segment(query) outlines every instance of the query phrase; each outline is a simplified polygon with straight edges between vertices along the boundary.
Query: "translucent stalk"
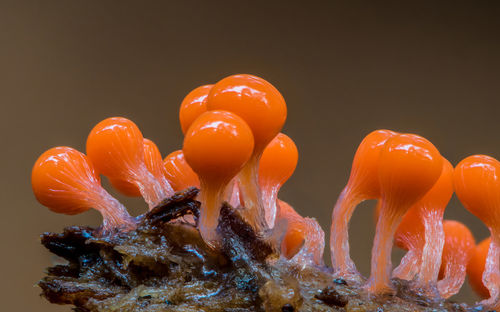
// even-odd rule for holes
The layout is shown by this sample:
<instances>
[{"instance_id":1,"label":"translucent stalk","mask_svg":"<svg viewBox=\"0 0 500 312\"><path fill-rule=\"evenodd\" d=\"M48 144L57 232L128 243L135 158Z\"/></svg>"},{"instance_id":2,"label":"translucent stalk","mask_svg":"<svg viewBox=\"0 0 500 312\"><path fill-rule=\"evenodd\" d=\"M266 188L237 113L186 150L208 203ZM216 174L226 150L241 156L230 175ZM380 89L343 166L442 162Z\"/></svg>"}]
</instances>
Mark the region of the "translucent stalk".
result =
<instances>
[{"instance_id":1,"label":"translucent stalk","mask_svg":"<svg viewBox=\"0 0 500 312\"><path fill-rule=\"evenodd\" d=\"M101 227L101 233L104 235L118 230L122 230L126 231L135 229L136 225L135 219L130 216L126 208L117 200L101 187L98 188L94 195L91 205L103 215L103 223Z\"/></svg>"},{"instance_id":2,"label":"translucent stalk","mask_svg":"<svg viewBox=\"0 0 500 312\"><path fill-rule=\"evenodd\" d=\"M296 259L301 262L308 265L312 265L312 264L320 266L324 265L323 257L325 244L325 235L323 230L319 224L315 219L308 218L304 218L304 222L306 222L307 226L308 234L306 237L306 241L302 249L293 259L297 258Z\"/></svg>"},{"instance_id":3,"label":"translucent stalk","mask_svg":"<svg viewBox=\"0 0 500 312\"><path fill-rule=\"evenodd\" d=\"M451 258L450 261L446 262L444 270L444 276L439 282L438 280L437 286L439 293L442 298L446 299L459 292L465 280L466 276L466 264L461 261L455 261Z\"/></svg>"},{"instance_id":4,"label":"translucent stalk","mask_svg":"<svg viewBox=\"0 0 500 312\"><path fill-rule=\"evenodd\" d=\"M371 266L371 275L365 287L368 292L373 294L392 293L394 292L390 279L392 268L391 253L394 240L394 236L398 226L401 221L403 214L391 214L386 212L392 210L386 203L383 202L376 228L376 232L372 251Z\"/></svg>"},{"instance_id":5,"label":"translucent stalk","mask_svg":"<svg viewBox=\"0 0 500 312\"><path fill-rule=\"evenodd\" d=\"M443 248L445 240L445 236L442 221L442 212L433 210L421 212L424 214L423 219L425 231L425 243L421 254L422 258L420 268L415 281L416 283L416 287L424 290L427 296L431 297L435 297L439 296L437 289L437 282L441 265Z\"/></svg>"},{"instance_id":6,"label":"translucent stalk","mask_svg":"<svg viewBox=\"0 0 500 312\"><path fill-rule=\"evenodd\" d=\"M207 183L202 180L201 185L200 199L202 204L200 211L200 215L198 223L199 230L201 235L204 240L210 247L215 248L220 245L217 230L218 222L222 201L222 197L224 192L225 186L219 184Z\"/></svg>"},{"instance_id":7,"label":"translucent stalk","mask_svg":"<svg viewBox=\"0 0 500 312\"><path fill-rule=\"evenodd\" d=\"M258 182L258 168L260 157L260 153L257 157L255 153L245 165L238 175L240 190L243 196L245 209L244 211L244 215L248 223L253 226L257 233L262 233L267 229L266 216L263 203L262 202L260 188Z\"/></svg>"},{"instance_id":8,"label":"translucent stalk","mask_svg":"<svg viewBox=\"0 0 500 312\"><path fill-rule=\"evenodd\" d=\"M174 190L166 178L163 175L159 177L156 177L164 193L165 195L166 193L166 197L171 197L175 192Z\"/></svg>"},{"instance_id":9,"label":"translucent stalk","mask_svg":"<svg viewBox=\"0 0 500 312\"><path fill-rule=\"evenodd\" d=\"M262 188L262 193L263 203L265 211L265 215L268 228L273 228L276 220L277 212L277 195L281 185L277 185L273 186Z\"/></svg>"},{"instance_id":10,"label":"translucent stalk","mask_svg":"<svg viewBox=\"0 0 500 312\"><path fill-rule=\"evenodd\" d=\"M237 208L242 204L240 196L240 190L239 188L237 179L235 177L229 184L226 190L227 194L225 196L229 203L232 207Z\"/></svg>"},{"instance_id":11,"label":"translucent stalk","mask_svg":"<svg viewBox=\"0 0 500 312\"><path fill-rule=\"evenodd\" d=\"M448 298L457 293L458 293L464 282L467 272L467 267L475 248L475 242L473 237L469 230L465 226L458 222L448 220L443 223L445 238L444 248L442 254L442 279L437 284L438 290L442 298Z\"/></svg>"},{"instance_id":12,"label":"translucent stalk","mask_svg":"<svg viewBox=\"0 0 500 312\"><path fill-rule=\"evenodd\" d=\"M135 183L138 187L141 194L148 205L150 210L157 206L160 202L169 196L161 182L147 169L145 165L142 165L139 170L139 173L135 174L134 173Z\"/></svg>"},{"instance_id":13,"label":"translucent stalk","mask_svg":"<svg viewBox=\"0 0 500 312\"><path fill-rule=\"evenodd\" d=\"M347 185L340 195L333 210L331 231L330 236L330 244L332 267L336 276L347 278L359 277L359 274L354 263L350 257L350 252L348 230L349 222L356 207L362 200L356 197L352 196L351 188Z\"/></svg>"},{"instance_id":14,"label":"translucent stalk","mask_svg":"<svg viewBox=\"0 0 500 312\"><path fill-rule=\"evenodd\" d=\"M413 280L417 274L420 267L421 255L419 251L412 247L405 255L402 259L398 267L395 268L392 274L393 277L398 278L404 280Z\"/></svg>"},{"instance_id":15,"label":"translucent stalk","mask_svg":"<svg viewBox=\"0 0 500 312\"><path fill-rule=\"evenodd\" d=\"M485 269L483 275L483 283L488 290L490 294L490 298L479 302L484 306L490 308L488 309L500 310L500 232L490 229L491 233L491 241L485 265Z\"/></svg>"}]
</instances>

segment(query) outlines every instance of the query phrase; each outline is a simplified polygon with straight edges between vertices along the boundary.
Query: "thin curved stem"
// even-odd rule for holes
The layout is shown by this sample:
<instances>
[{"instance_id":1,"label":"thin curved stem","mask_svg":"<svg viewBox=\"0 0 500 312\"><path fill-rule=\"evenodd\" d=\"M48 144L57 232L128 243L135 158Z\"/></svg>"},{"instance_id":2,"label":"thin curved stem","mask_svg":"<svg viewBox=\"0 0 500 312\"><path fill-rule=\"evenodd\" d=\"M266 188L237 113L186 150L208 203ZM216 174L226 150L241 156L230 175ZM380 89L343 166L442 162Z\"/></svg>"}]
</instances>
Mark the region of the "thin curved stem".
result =
<instances>
[{"instance_id":1,"label":"thin curved stem","mask_svg":"<svg viewBox=\"0 0 500 312\"><path fill-rule=\"evenodd\" d=\"M252 225L257 233L261 234L267 229L266 214L262 201L260 188L258 182L258 172L260 157L260 155L253 155L249 161L247 162L238 175L240 190L243 196L245 209L244 210L244 215L248 223Z\"/></svg>"},{"instance_id":2,"label":"thin curved stem","mask_svg":"<svg viewBox=\"0 0 500 312\"><path fill-rule=\"evenodd\" d=\"M124 205L123 205L116 199L112 196L105 190L101 186L96 193L97 197L94 201L94 207L102 214L103 218L103 223L101 229L103 235L119 230L123 231L127 231L132 230L136 228L136 221L128 212Z\"/></svg>"},{"instance_id":3,"label":"thin curved stem","mask_svg":"<svg viewBox=\"0 0 500 312\"><path fill-rule=\"evenodd\" d=\"M444 270L444 278L437 282L437 286L439 293L442 298L446 299L459 292L465 280L466 276L466 263L462 263L459 261L455 261L451 260L446 262Z\"/></svg>"},{"instance_id":4,"label":"thin curved stem","mask_svg":"<svg viewBox=\"0 0 500 312\"><path fill-rule=\"evenodd\" d=\"M421 254L414 249L410 249L405 255L402 259L400 263L393 271L392 277L410 281L414 279L418 272L420 267Z\"/></svg>"},{"instance_id":5,"label":"thin curved stem","mask_svg":"<svg viewBox=\"0 0 500 312\"><path fill-rule=\"evenodd\" d=\"M135 184L137 185L142 196L148 205L150 210L157 206L161 201L168 197L168 195L164 189L161 184L149 170L145 166L141 166L140 170L135 176Z\"/></svg>"},{"instance_id":6,"label":"thin curved stem","mask_svg":"<svg viewBox=\"0 0 500 312\"><path fill-rule=\"evenodd\" d=\"M222 201L222 197L225 187L220 185L212 185L209 183L205 183L202 179L201 186L200 198L202 205L200 209L200 215L198 223L200 233L204 241L212 248L216 248L220 245L219 238L217 231L218 222Z\"/></svg>"},{"instance_id":7,"label":"thin curved stem","mask_svg":"<svg viewBox=\"0 0 500 312\"><path fill-rule=\"evenodd\" d=\"M491 241L485 265L485 269L483 275L483 283L488 290L490 294L490 298L482 301L481 304L489 308L497 310L500 309L500 232L494 231L490 229L491 235Z\"/></svg>"},{"instance_id":8,"label":"thin curved stem","mask_svg":"<svg viewBox=\"0 0 500 312\"><path fill-rule=\"evenodd\" d=\"M422 258L420 268L415 281L417 287L425 291L427 296L437 297L439 295L437 291L437 282L441 265L443 248L444 247L445 237L442 221L442 215L437 211L430 211L428 212L423 212L423 220L425 231L425 241L422 253Z\"/></svg>"},{"instance_id":9,"label":"thin curved stem","mask_svg":"<svg viewBox=\"0 0 500 312\"><path fill-rule=\"evenodd\" d=\"M281 185L276 186L271 185L267 185L261 189L262 193L262 200L264 207L266 220L268 228L273 228L276 220L277 212L277 195Z\"/></svg>"},{"instance_id":10,"label":"thin curved stem","mask_svg":"<svg viewBox=\"0 0 500 312\"><path fill-rule=\"evenodd\" d=\"M391 210L386 203L383 203L380 212L376 228L374 243L372 251L371 266L371 275L365 287L368 292L372 294L393 293L394 289L390 280L392 266L391 253L394 240L394 236L397 228L402 218L402 214L392 215L386 211Z\"/></svg>"},{"instance_id":11,"label":"thin curved stem","mask_svg":"<svg viewBox=\"0 0 500 312\"><path fill-rule=\"evenodd\" d=\"M332 224L330 234L330 246L332 267L336 276L347 278L359 275L355 265L350 256L349 237L348 231L349 223L355 208L361 201L361 200L352 196L350 186L346 186L341 193L333 210L332 217Z\"/></svg>"}]
</instances>

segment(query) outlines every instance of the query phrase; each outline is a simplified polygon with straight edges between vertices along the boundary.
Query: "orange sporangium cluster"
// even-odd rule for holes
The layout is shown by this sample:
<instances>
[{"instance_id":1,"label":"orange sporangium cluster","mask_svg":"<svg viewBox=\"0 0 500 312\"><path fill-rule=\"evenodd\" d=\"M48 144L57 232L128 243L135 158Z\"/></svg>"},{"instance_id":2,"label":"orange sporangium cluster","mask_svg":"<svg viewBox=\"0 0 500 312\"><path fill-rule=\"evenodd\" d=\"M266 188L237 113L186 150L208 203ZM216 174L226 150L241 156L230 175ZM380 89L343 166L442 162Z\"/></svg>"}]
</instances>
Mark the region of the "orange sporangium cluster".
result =
<instances>
[{"instance_id":1,"label":"orange sporangium cluster","mask_svg":"<svg viewBox=\"0 0 500 312\"><path fill-rule=\"evenodd\" d=\"M348 240L347 236L348 222L356 205L367 199L378 199L379 203L376 232L372 254L371 271L371 276L365 286L368 292L375 294L379 293L392 292L392 287L390 279L392 269L391 254L395 233L405 213L423 197L433 186L440 176L443 166L443 158L435 147L428 140L413 134L401 134L387 130L379 130L371 133L363 140L357 151L354 159L350 178L347 185L342 192L334 208L331 232L332 265L336 276L360 282L359 274L349 256Z\"/></svg>"},{"instance_id":2,"label":"orange sporangium cluster","mask_svg":"<svg viewBox=\"0 0 500 312\"><path fill-rule=\"evenodd\" d=\"M411 134L397 134L388 139L381 150L378 162L378 179L380 190L380 207L371 259L371 275L366 285L367 292L376 294L393 291L390 279L392 268L391 253L395 232L405 213L429 191L441 175L443 158L435 147L427 140L419 136Z\"/></svg>"},{"instance_id":3,"label":"orange sporangium cluster","mask_svg":"<svg viewBox=\"0 0 500 312\"><path fill-rule=\"evenodd\" d=\"M281 186L292 174L297 163L298 155L294 142L280 131L284 124L287 112L285 101L277 89L268 82L258 77L250 75L234 75L225 78L213 85L206 85L195 89L188 94L182 103L179 116L185 137L182 151L187 164L199 178L201 190L200 199L202 203L200 219L197 225L206 242L213 246L219 245L216 231L220 206L224 200L239 208L241 214L260 236L266 237L273 227L277 212L277 194Z\"/></svg>"},{"instance_id":4,"label":"orange sporangium cluster","mask_svg":"<svg viewBox=\"0 0 500 312\"><path fill-rule=\"evenodd\" d=\"M464 206L468 210L482 221L489 229L491 234L488 252L485 262L484 271L482 277L482 282L490 294L489 298L482 301L483 306L497 310L500 309L500 162L492 157L484 155L475 155L467 157L456 166L454 175L456 194Z\"/></svg>"},{"instance_id":5,"label":"orange sporangium cluster","mask_svg":"<svg viewBox=\"0 0 500 312\"><path fill-rule=\"evenodd\" d=\"M350 257L349 253L348 232L348 225L356 206L365 200L372 199L378 199L380 196L380 189L378 179L378 164L381 151L387 139L395 135L395 132L388 130L377 130L367 135L360 144L356 152L353 162L351 172L348 183L341 193L333 210L331 231L330 236L330 248L333 252L331 254L332 267L337 276L350 279L358 277L358 273L353 262Z\"/></svg>"},{"instance_id":6,"label":"orange sporangium cluster","mask_svg":"<svg viewBox=\"0 0 500 312\"><path fill-rule=\"evenodd\" d=\"M200 219L198 225L201 235L208 244L214 247L218 245L217 229L220 208L228 185L233 178L250 159L254 146L252 131L240 117L228 111L215 110L206 112L199 116L189 128L184 139L183 152L189 165L197 174L200 180L202 205L200 213Z\"/></svg>"},{"instance_id":7,"label":"orange sporangium cluster","mask_svg":"<svg viewBox=\"0 0 500 312\"><path fill-rule=\"evenodd\" d=\"M466 267L472 254L475 242L472 234L467 227L458 221L446 220L442 221L442 226L444 237L442 246L438 254L435 259L430 259L435 263L439 263L438 271L438 275L430 281L427 285L423 283L419 277L422 273L423 256L427 256L424 250L424 246L427 241L432 240L432 236L426 239L427 233L420 215L416 209L412 208L404 217L396 233L395 240L396 246L408 251L401 263L393 272L393 277L408 280L415 280L414 288L433 299L448 298L457 293L460 289L464 282L466 274Z\"/></svg>"},{"instance_id":8,"label":"orange sporangium cluster","mask_svg":"<svg viewBox=\"0 0 500 312\"><path fill-rule=\"evenodd\" d=\"M367 135L358 148L354 158L350 177L334 208L331 231L331 250L334 275L356 282L363 281L349 256L348 235L348 223L356 206L365 199L377 199L377 226L372 255L371 275L364 288L371 294L381 294L393 292L390 280L391 276L410 281L414 290L434 299L448 298L459 291L464 282L467 270L475 289L484 297L490 296L480 304L489 308L500 309L500 162L488 156L478 155L466 158L454 168L428 140L414 134L401 134L386 130L377 130ZM491 238L476 247L474 237L466 226L457 221L443 220L443 214L454 191L467 209L483 221L491 232ZM392 271L390 252L393 243L408 251L397 268Z\"/></svg>"},{"instance_id":9,"label":"orange sporangium cluster","mask_svg":"<svg viewBox=\"0 0 500 312\"><path fill-rule=\"evenodd\" d=\"M179 118L184 139L182 148L171 153L164 159L155 143L144 138L137 125L123 117L106 118L92 129L87 139L86 155L69 147L55 147L43 153L36 162L32 172L32 188L39 202L57 213L75 214L94 208L103 215L103 223L97 234L110 235L118 231L130 231L136 227L137 220L129 215L126 209L101 186L100 175L106 176L114 188L128 196L142 196L151 210L179 191L192 187L200 188L198 199L201 203L199 218L183 219L189 224L197 227L202 238L212 248L219 248L222 242L218 230L220 209L225 201L233 206L255 231L258 236L271 244L280 254L280 261L289 261L300 267L311 265L323 267L324 233L316 220L300 216L291 206L278 198L279 191L295 170L298 160L298 150L293 140L281 132L287 116L287 108L281 93L268 82L256 76L240 74L227 77L214 84L203 85L190 92L180 104ZM434 145L421 136L377 129L366 136L355 153L349 178L333 209L330 241L333 278L341 278L362 285L369 295L393 293L391 277L408 280L415 291L437 300L457 294L463 283L467 272L474 288L486 299L480 303L489 308L500 309L500 162L488 156L480 155L467 157L454 168L440 153ZM356 207L364 200L377 200L375 236L371 260L371 275L366 282L349 256L348 225ZM490 230L491 238L476 246L474 238L466 226L456 221L443 220L444 211L454 191L465 207L484 222ZM393 271L391 253L394 244L408 252Z\"/></svg>"},{"instance_id":10,"label":"orange sporangium cluster","mask_svg":"<svg viewBox=\"0 0 500 312\"><path fill-rule=\"evenodd\" d=\"M164 175L161 155L153 142L144 139L140 130L133 122L127 119L114 117L103 120L93 128L87 139L87 154L99 173L107 176L118 189L126 194L131 194L134 186L138 190L151 209L165 199L173 194L173 190ZM130 185L125 187L122 185Z\"/></svg>"},{"instance_id":11,"label":"orange sporangium cluster","mask_svg":"<svg viewBox=\"0 0 500 312\"><path fill-rule=\"evenodd\" d=\"M298 159L298 151L296 146L292 139L280 132L267 146L262 155L260 162L258 177L262 195L262 200L264 205L266 220L269 228L273 228L278 208L277 202L278 198L278 193L281 187L292 175L297 165Z\"/></svg>"},{"instance_id":12,"label":"orange sporangium cluster","mask_svg":"<svg viewBox=\"0 0 500 312\"><path fill-rule=\"evenodd\" d=\"M429 296L437 295L437 283L441 262L442 251L445 241L445 235L442 223L443 216L445 209L453 194L453 166L445 159L443 159L443 167L440 177L433 186L405 215L395 234L395 242L398 247L408 250L408 252L402 260L400 265L393 271L393 276L403 279L410 280L415 279L415 286L422 289Z\"/></svg>"},{"instance_id":13,"label":"orange sporangium cluster","mask_svg":"<svg viewBox=\"0 0 500 312\"><path fill-rule=\"evenodd\" d=\"M248 125L252 131L254 138L254 147L250 159L246 162L238 176L239 188L241 192L245 208L244 212L248 222L259 232L267 228L264 205L262 201L258 175L260 158L266 147L282 129L287 117L287 107L284 99L278 90L268 82L261 78L250 75L234 75L225 78L216 83L211 89L206 100L207 110L224 110L229 111L241 117Z\"/></svg>"},{"instance_id":14,"label":"orange sporangium cluster","mask_svg":"<svg viewBox=\"0 0 500 312\"><path fill-rule=\"evenodd\" d=\"M151 210L175 193L192 186L200 189L199 199L201 203L199 219L187 218L187 222L198 227L200 234L208 245L216 248L221 244L217 230L220 207L225 200L234 206L262 238L272 242L271 237L278 235L278 229L274 229L274 224L277 219L286 226L279 241L273 242L276 249L286 250L284 258L293 258L298 262L304 263L311 252L310 260L318 265L322 263L324 247L324 233L315 220L302 217L293 210L279 209L277 193L294 172L298 159L298 151L292 139L280 132L286 119L287 111L285 101L277 89L264 79L250 75L231 75L214 84L207 84L193 90L182 101L179 112L179 118L184 138L182 149L173 152L163 159L156 143L144 138L136 124L126 118L116 117L103 120L92 129L87 140L85 155L75 151L65 158L69 170L62 170L60 166L53 169L64 175L65 179L57 178L55 174L33 169L32 183L35 194L41 203L56 211L71 214L91 208L98 209L104 215L103 233L129 230L135 228L135 218L130 217L125 209L100 186L99 175L106 176L114 188L126 196L142 196ZM74 170L73 162L81 162L83 158L90 173L86 174ZM295 230L305 236L304 244L296 244L289 238ZM52 177L60 190L66 188L64 193L50 183L39 183ZM54 200L48 201L47 196Z\"/></svg>"},{"instance_id":15,"label":"orange sporangium cluster","mask_svg":"<svg viewBox=\"0 0 500 312\"><path fill-rule=\"evenodd\" d=\"M54 212L71 215L78 214L92 208L97 210L103 215L103 224L100 230L104 234L113 232L117 230L127 230L135 228L135 221L128 213L124 206L115 199L101 186L99 175L86 155L70 147L54 147L43 153L36 162L32 171L32 187L37 200Z\"/></svg>"},{"instance_id":16,"label":"orange sporangium cluster","mask_svg":"<svg viewBox=\"0 0 500 312\"><path fill-rule=\"evenodd\" d=\"M457 293L458 293L465 280L467 268L469 262L474 254L475 240L469 229L463 224L457 221L449 220L443 220L443 226L445 237L444 247L442 253L442 259L440 271L439 273L438 290L442 298L448 298Z\"/></svg>"}]
</instances>

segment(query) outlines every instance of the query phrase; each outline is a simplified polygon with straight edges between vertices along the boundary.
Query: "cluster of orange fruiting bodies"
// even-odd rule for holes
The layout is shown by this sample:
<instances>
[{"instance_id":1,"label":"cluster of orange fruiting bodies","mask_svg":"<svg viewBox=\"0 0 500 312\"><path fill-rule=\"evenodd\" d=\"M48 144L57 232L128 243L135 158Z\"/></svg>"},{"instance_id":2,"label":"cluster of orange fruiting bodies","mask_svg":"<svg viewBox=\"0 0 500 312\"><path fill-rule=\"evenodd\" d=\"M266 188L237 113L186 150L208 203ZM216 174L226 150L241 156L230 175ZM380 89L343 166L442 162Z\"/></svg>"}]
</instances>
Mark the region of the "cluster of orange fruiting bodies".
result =
<instances>
[{"instance_id":1,"label":"cluster of orange fruiting bodies","mask_svg":"<svg viewBox=\"0 0 500 312\"><path fill-rule=\"evenodd\" d=\"M130 216L125 208L101 186L100 175L106 176L114 188L127 196L142 196L151 210L176 192L192 186L200 188L200 215L195 225L206 243L213 248L218 248L221 242L217 230L220 209L224 200L235 207L260 236L274 245L284 259L304 265L323 265L324 233L316 220L300 216L289 204L277 198L280 188L294 172L298 159L298 151L292 139L280 132L286 120L287 110L284 99L277 89L265 80L251 75L232 75L214 84L198 87L189 93L182 102L179 115L184 141L182 150L175 151L163 159L156 145L144 137L133 121L118 117L106 119L95 126L88 136L85 154L69 147L55 147L42 154L36 162L32 172L32 187L38 201L57 213L76 214L92 208L101 212L103 220L99 235L111 235L116 232L133 230L138 222ZM334 276L355 282L363 281L349 255L348 224L356 205L367 199L378 199L376 232L372 255L372 274L363 286L371 295L392 292L391 276L411 281L414 288L432 298L447 298L458 292L468 272L473 288L486 299L483 303L489 307L499 308L500 284L500 162L490 157L479 155L466 158L454 168L429 141L417 135L397 133L389 130L377 130L366 136L355 154L350 177L333 210L330 243ZM467 209L483 221L491 230L491 238L477 246L471 232L461 223L443 219L443 213L454 191ZM408 251L399 266L392 270L391 253L393 244Z\"/></svg>"},{"instance_id":2,"label":"cluster of orange fruiting bodies","mask_svg":"<svg viewBox=\"0 0 500 312\"><path fill-rule=\"evenodd\" d=\"M336 276L355 281L362 280L349 255L348 224L355 208L361 202L368 199L378 199L376 211L377 221L371 264L371 275L365 286L367 292L375 294L392 292L391 276L410 281L415 290L435 299L448 298L459 291L468 272L472 286L479 294L487 299L482 304L496 309L500 308L500 163L491 157L483 155L470 156L463 160L454 168L429 141L417 135L396 133L388 130L377 130L367 135L358 148L354 158L350 177L334 208L330 238L333 271ZM454 191L468 210L484 222L491 232L491 238L476 247L474 238L466 226L457 221L443 220L443 213ZM393 244L407 251L399 266L392 270L391 251Z\"/></svg>"}]
</instances>

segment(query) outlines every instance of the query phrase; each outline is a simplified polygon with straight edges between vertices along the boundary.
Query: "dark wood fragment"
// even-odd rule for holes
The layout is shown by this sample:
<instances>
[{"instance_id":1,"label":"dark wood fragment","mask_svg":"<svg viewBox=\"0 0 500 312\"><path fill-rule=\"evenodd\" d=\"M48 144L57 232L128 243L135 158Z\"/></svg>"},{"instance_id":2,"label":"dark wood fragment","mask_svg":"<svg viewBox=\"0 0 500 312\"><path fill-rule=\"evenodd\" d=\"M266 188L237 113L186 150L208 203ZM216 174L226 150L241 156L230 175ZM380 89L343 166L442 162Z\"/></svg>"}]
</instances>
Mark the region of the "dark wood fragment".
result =
<instances>
[{"instance_id":1,"label":"dark wood fragment","mask_svg":"<svg viewBox=\"0 0 500 312\"><path fill-rule=\"evenodd\" d=\"M320 293L315 296L318 299L331 306L344 307L348 304L349 301L348 298L338 293L336 289L331 286L329 286L324 289L320 291Z\"/></svg>"},{"instance_id":2,"label":"dark wood fragment","mask_svg":"<svg viewBox=\"0 0 500 312\"><path fill-rule=\"evenodd\" d=\"M161 202L160 204L144 215L144 220L152 224L155 224L159 222L168 222L191 212L195 217L199 217L199 209L200 203L194 200L199 192L198 188L192 187L180 192L179 192Z\"/></svg>"}]
</instances>

